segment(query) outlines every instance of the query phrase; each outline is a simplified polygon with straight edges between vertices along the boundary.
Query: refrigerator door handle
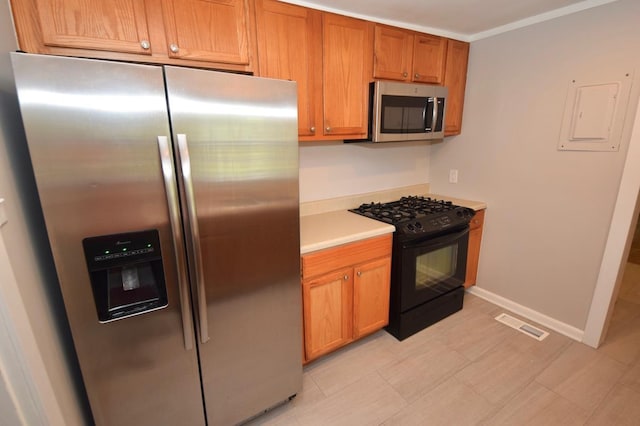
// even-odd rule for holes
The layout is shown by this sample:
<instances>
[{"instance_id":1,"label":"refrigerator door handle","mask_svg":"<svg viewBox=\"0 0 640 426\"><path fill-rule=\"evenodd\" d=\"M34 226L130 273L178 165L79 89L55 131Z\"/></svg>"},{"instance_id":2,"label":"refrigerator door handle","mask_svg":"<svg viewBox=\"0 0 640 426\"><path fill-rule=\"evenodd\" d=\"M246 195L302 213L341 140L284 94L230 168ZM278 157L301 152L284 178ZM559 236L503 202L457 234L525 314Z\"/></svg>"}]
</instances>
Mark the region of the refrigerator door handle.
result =
<instances>
[{"instance_id":1,"label":"refrigerator door handle","mask_svg":"<svg viewBox=\"0 0 640 426\"><path fill-rule=\"evenodd\" d=\"M168 208L178 277L178 286L180 298L184 340L184 345L186 350L191 350L194 346L192 335L193 329L192 318L189 295L188 278L186 264L183 253L184 244L179 211L179 201L175 175L173 157L167 136L158 136L157 138Z\"/></svg>"},{"instance_id":2,"label":"refrigerator door handle","mask_svg":"<svg viewBox=\"0 0 640 426\"><path fill-rule=\"evenodd\" d=\"M191 173L191 164L190 160L186 134L177 134L178 149L183 181L185 190L186 205L188 213L189 227L191 235L191 242L193 250L195 279L197 287L197 297L200 338L201 343L205 343L209 340L206 296L201 248L195 201L195 197Z\"/></svg>"}]
</instances>

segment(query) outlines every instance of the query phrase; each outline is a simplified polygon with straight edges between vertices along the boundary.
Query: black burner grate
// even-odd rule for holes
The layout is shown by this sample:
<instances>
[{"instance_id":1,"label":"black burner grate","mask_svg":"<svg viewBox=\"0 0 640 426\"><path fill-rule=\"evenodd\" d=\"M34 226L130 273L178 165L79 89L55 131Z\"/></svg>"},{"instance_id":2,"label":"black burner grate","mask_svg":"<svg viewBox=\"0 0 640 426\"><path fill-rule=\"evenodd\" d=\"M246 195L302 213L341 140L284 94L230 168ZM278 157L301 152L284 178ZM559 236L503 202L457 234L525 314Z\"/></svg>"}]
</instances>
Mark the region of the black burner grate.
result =
<instances>
[{"instance_id":1,"label":"black burner grate","mask_svg":"<svg viewBox=\"0 0 640 426\"><path fill-rule=\"evenodd\" d=\"M350 211L378 220L393 224L397 224L412 219L425 217L434 214L440 213L451 210L457 207L449 201L437 200L429 197L415 196L408 196L396 201L385 203L372 203L364 204Z\"/></svg>"}]
</instances>

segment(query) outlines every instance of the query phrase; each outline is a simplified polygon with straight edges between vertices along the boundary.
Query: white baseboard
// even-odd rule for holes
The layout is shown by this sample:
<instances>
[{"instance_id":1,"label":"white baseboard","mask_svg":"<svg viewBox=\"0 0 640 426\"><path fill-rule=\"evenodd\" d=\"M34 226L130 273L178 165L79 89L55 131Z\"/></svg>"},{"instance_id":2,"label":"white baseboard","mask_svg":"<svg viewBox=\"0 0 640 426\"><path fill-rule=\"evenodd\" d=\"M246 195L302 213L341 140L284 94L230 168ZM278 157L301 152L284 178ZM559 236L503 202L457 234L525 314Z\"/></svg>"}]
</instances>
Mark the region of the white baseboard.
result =
<instances>
[{"instance_id":1,"label":"white baseboard","mask_svg":"<svg viewBox=\"0 0 640 426\"><path fill-rule=\"evenodd\" d=\"M466 290L466 291L472 294L510 311L532 321L577 341L582 343L584 331L557 320L541 313L512 301L496 294L475 286L473 286Z\"/></svg>"}]
</instances>

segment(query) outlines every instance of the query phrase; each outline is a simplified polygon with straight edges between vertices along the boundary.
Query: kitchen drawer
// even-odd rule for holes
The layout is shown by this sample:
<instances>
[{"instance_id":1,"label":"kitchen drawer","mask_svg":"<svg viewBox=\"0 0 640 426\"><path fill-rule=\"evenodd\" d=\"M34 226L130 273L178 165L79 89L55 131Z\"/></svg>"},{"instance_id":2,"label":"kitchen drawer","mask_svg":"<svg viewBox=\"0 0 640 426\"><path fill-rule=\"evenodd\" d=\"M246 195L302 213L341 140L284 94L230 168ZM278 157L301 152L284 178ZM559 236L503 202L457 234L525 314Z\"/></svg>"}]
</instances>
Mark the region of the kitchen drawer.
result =
<instances>
[{"instance_id":1,"label":"kitchen drawer","mask_svg":"<svg viewBox=\"0 0 640 426\"><path fill-rule=\"evenodd\" d=\"M342 268L350 266L378 258L390 255L392 244L392 234L387 234L382 236L367 239L306 254L301 258L302 277L306 279L327 273Z\"/></svg>"}]
</instances>

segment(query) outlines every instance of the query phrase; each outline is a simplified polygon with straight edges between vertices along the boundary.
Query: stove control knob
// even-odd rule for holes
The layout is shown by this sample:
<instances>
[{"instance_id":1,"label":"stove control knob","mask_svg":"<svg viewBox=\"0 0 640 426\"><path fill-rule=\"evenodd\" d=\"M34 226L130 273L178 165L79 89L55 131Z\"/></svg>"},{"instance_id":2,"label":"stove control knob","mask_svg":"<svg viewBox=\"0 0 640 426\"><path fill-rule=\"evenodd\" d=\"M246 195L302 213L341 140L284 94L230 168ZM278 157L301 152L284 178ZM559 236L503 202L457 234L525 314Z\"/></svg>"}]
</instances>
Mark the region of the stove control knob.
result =
<instances>
[{"instance_id":1,"label":"stove control knob","mask_svg":"<svg viewBox=\"0 0 640 426\"><path fill-rule=\"evenodd\" d=\"M421 223L420 222L416 222L415 225L416 228L418 229L422 229L423 227Z\"/></svg>"},{"instance_id":2,"label":"stove control knob","mask_svg":"<svg viewBox=\"0 0 640 426\"><path fill-rule=\"evenodd\" d=\"M415 231L415 228L413 224L408 224L407 227L408 230L412 232Z\"/></svg>"}]
</instances>

